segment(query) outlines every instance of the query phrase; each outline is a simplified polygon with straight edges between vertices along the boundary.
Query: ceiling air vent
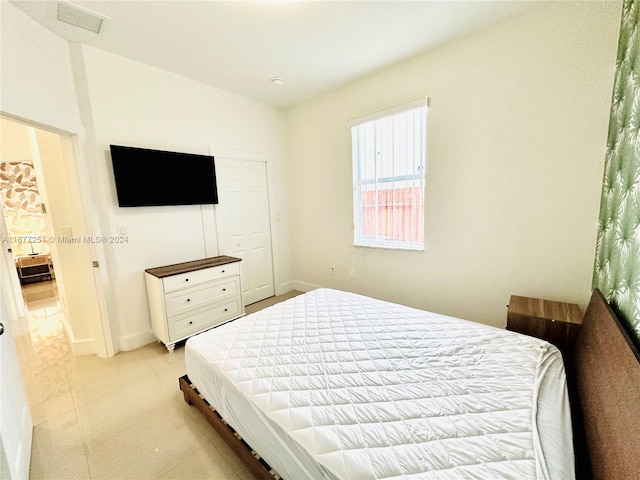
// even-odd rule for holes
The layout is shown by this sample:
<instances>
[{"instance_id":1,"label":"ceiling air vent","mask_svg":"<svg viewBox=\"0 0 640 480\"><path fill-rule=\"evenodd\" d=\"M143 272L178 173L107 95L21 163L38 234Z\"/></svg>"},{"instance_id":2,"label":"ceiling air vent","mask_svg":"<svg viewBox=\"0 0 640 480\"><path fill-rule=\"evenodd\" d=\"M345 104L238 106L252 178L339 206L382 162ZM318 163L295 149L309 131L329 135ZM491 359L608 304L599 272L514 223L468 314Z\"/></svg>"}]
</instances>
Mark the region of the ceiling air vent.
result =
<instances>
[{"instance_id":1,"label":"ceiling air vent","mask_svg":"<svg viewBox=\"0 0 640 480\"><path fill-rule=\"evenodd\" d=\"M57 20L95 33L100 33L104 21L109 18L80 6L65 2L58 2L57 9Z\"/></svg>"}]
</instances>

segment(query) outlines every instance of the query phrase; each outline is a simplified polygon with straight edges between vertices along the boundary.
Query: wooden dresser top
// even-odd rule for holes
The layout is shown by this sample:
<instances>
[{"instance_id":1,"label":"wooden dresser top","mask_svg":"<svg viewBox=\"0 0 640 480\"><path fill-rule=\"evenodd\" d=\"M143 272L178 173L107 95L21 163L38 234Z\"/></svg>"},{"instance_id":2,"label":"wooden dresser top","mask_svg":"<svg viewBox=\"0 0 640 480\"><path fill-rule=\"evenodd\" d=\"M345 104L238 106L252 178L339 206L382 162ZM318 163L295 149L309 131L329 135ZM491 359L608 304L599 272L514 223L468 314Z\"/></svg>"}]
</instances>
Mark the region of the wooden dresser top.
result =
<instances>
[{"instance_id":1,"label":"wooden dresser top","mask_svg":"<svg viewBox=\"0 0 640 480\"><path fill-rule=\"evenodd\" d=\"M241 261L241 259L239 258L227 256L217 256L203 259L153 268L146 269L145 272L158 278L162 278L170 276L208 268Z\"/></svg>"}]
</instances>

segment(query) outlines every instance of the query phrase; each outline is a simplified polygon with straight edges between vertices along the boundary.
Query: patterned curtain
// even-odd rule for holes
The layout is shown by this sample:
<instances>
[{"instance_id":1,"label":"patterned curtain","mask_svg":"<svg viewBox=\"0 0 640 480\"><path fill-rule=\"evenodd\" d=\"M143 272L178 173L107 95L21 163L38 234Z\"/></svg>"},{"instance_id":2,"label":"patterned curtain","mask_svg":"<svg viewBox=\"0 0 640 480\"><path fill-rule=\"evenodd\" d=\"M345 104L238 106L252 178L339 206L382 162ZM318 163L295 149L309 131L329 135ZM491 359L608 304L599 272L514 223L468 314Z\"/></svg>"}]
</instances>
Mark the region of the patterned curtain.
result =
<instances>
[{"instance_id":1,"label":"patterned curtain","mask_svg":"<svg viewBox=\"0 0 640 480\"><path fill-rule=\"evenodd\" d=\"M611 110L600 212L593 286L600 289L607 299L620 314L640 344L640 26L640 3L636 0L626 0L623 5L621 28L618 48L615 79Z\"/></svg>"}]
</instances>

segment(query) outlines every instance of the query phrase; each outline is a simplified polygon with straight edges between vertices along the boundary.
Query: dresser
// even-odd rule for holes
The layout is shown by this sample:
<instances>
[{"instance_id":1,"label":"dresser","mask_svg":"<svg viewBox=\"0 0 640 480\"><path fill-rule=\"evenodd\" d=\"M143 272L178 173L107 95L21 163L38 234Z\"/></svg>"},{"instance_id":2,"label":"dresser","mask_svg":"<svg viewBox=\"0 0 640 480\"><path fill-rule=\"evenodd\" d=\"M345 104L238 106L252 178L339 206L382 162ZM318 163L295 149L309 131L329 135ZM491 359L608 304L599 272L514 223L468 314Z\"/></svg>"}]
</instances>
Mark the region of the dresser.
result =
<instances>
[{"instance_id":1,"label":"dresser","mask_svg":"<svg viewBox=\"0 0 640 480\"><path fill-rule=\"evenodd\" d=\"M571 352L582 322L582 316L579 306L574 304L513 295L510 299L507 318L507 329L546 340L558 347L565 355Z\"/></svg>"},{"instance_id":2,"label":"dresser","mask_svg":"<svg viewBox=\"0 0 640 480\"><path fill-rule=\"evenodd\" d=\"M172 352L177 342L228 321L244 315L244 310L240 277L240 258L226 256L219 256L194 261L146 269L145 277L153 334Z\"/></svg>"},{"instance_id":3,"label":"dresser","mask_svg":"<svg viewBox=\"0 0 640 480\"><path fill-rule=\"evenodd\" d=\"M51 260L48 255L32 255L28 256L20 257L17 260L17 269L21 283L24 284L34 281L49 280L53 280L53 270Z\"/></svg>"}]
</instances>

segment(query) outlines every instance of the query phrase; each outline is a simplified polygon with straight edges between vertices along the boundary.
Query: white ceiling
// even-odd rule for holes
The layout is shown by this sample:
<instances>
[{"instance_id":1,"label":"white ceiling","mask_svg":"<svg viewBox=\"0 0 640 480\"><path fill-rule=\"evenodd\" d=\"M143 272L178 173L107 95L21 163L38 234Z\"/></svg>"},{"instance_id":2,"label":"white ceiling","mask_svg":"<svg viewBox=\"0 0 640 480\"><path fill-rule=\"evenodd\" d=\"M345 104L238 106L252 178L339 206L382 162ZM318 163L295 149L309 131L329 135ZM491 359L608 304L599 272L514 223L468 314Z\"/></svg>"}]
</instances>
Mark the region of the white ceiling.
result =
<instances>
[{"instance_id":1,"label":"white ceiling","mask_svg":"<svg viewBox=\"0 0 640 480\"><path fill-rule=\"evenodd\" d=\"M442 43L493 24L532 5L525 1L250 1L176 0L131 1L127 0L77 0L72 3L109 17L99 35L56 20L57 1L11 0L13 4L46 27L71 42L81 42L249 97L283 109L397 62L401 61ZM277 75L284 78L283 86L274 86L270 80Z\"/></svg>"}]
</instances>

